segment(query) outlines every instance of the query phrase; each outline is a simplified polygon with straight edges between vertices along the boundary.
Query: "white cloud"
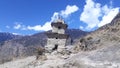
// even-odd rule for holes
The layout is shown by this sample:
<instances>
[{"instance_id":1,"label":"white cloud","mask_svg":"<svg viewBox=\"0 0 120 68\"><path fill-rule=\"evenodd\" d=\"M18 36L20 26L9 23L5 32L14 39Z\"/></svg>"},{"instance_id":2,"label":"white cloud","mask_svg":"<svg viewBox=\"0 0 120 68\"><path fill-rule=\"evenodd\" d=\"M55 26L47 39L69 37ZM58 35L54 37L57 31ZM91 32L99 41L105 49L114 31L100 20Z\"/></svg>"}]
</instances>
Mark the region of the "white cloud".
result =
<instances>
[{"instance_id":1,"label":"white cloud","mask_svg":"<svg viewBox=\"0 0 120 68\"><path fill-rule=\"evenodd\" d=\"M22 27L21 24L16 23L14 27L14 29L20 29Z\"/></svg>"},{"instance_id":2,"label":"white cloud","mask_svg":"<svg viewBox=\"0 0 120 68\"><path fill-rule=\"evenodd\" d=\"M11 27L7 25L6 28L10 29L9 28Z\"/></svg>"},{"instance_id":3,"label":"white cloud","mask_svg":"<svg viewBox=\"0 0 120 68\"><path fill-rule=\"evenodd\" d=\"M83 29L85 27L81 26L80 25L80 29Z\"/></svg>"},{"instance_id":4,"label":"white cloud","mask_svg":"<svg viewBox=\"0 0 120 68\"><path fill-rule=\"evenodd\" d=\"M86 0L86 5L84 7L83 11L80 16L80 21L82 21L87 24L87 26L86 28L85 26L86 30L90 30L96 27L100 27L108 23L110 23L110 22L117 13L118 13L119 9L118 7L114 8L111 7L113 6L109 6L108 8L108 5L106 5L102 6L100 3L96 3L92 0ZM100 18L103 20L98 19ZM112 5L112 1L111 4Z\"/></svg>"},{"instance_id":5,"label":"white cloud","mask_svg":"<svg viewBox=\"0 0 120 68\"><path fill-rule=\"evenodd\" d=\"M18 35L22 35L18 33L13 33L11 34Z\"/></svg>"},{"instance_id":6,"label":"white cloud","mask_svg":"<svg viewBox=\"0 0 120 68\"><path fill-rule=\"evenodd\" d=\"M54 12L52 18L51 16L51 20L46 22L44 25L40 25L30 26L29 25L27 26L20 24L16 23L18 24L15 24L14 29L28 30L41 31L47 31L52 29L51 25L51 21L52 23L56 18L57 20L59 15L65 18L66 18L70 15L75 12L79 9L76 5L67 5L65 10L61 10L60 12Z\"/></svg>"},{"instance_id":7,"label":"white cloud","mask_svg":"<svg viewBox=\"0 0 120 68\"><path fill-rule=\"evenodd\" d=\"M47 31L52 29L51 26L52 25L48 22L46 23L44 24L46 25L41 26L41 25L29 26L26 28L29 30L42 31Z\"/></svg>"},{"instance_id":8,"label":"white cloud","mask_svg":"<svg viewBox=\"0 0 120 68\"><path fill-rule=\"evenodd\" d=\"M100 5L101 6L99 3L95 3L91 0L86 0L86 6L85 4L84 9L80 17L80 20L87 24L89 26L86 27L87 31L89 29L93 29L91 28L96 27L99 22L99 19L97 19L101 16L100 12L101 13Z\"/></svg>"},{"instance_id":9,"label":"white cloud","mask_svg":"<svg viewBox=\"0 0 120 68\"><path fill-rule=\"evenodd\" d=\"M71 14L77 11L78 11L79 8L75 5L69 6L71 5L67 5L66 9L61 11L62 12L60 12L63 17L67 17Z\"/></svg>"},{"instance_id":10,"label":"white cloud","mask_svg":"<svg viewBox=\"0 0 120 68\"><path fill-rule=\"evenodd\" d=\"M13 28L19 30L19 29L22 30L27 30L26 26L18 22L16 23L15 24Z\"/></svg>"},{"instance_id":11,"label":"white cloud","mask_svg":"<svg viewBox=\"0 0 120 68\"><path fill-rule=\"evenodd\" d=\"M68 5L65 10L61 10L60 12L54 12L52 18L51 16L51 20L46 22L43 26L39 25L32 26L28 26L27 29L29 30L42 31L47 31L52 29L51 25L51 21L52 23L56 18L57 20L59 15L65 18L66 18L70 15L75 12L79 9L76 5L70 5L72 6Z\"/></svg>"},{"instance_id":12,"label":"white cloud","mask_svg":"<svg viewBox=\"0 0 120 68\"><path fill-rule=\"evenodd\" d=\"M53 29L51 27L51 23L50 22L46 22L43 26L40 25L30 26L29 25L27 26L19 23L15 23L15 26L12 28L19 30L28 30L41 31L47 31Z\"/></svg>"},{"instance_id":13,"label":"white cloud","mask_svg":"<svg viewBox=\"0 0 120 68\"><path fill-rule=\"evenodd\" d=\"M58 12L54 12L52 18L51 16L51 21L48 22L51 22L55 20L55 19L59 19L58 18L59 13Z\"/></svg>"},{"instance_id":14,"label":"white cloud","mask_svg":"<svg viewBox=\"0 0 120 68\"><path fill-rule=\"evenodd\" d=\"M98 25L98 27L100 27L106 24L110 23L117 14L119 12L119 8L114 8L110 10L107 14L102 17L102 19Z\"/></svg>"},{"instance_id":15,"label":"white cloud","mask_svg":"<svg viewBox=\"0 0 120 68\"><path fill-rule=\"evenodd\" d=\"M80 8L75 5L67 5L65 10L61 10L60 12L54 12L52 18L51 16L51 21L53 21L58 18L59 15L63 17L64 18L68 18L70 14L71 15L73 13L74 13L79 10L79 9Z\"/></svg>"},{"instance_id":16,"label":"white cloud","mask_svg":"<svg viewBox=\"0 0 120 68\"><path fill-rule=\"evenodd\" d=\"M58 12L54 12L53 17L52 15L51 20L46 22L43 26L39 25L31 26L27 26L27 30L42 31L47 31L52 29L51 24L51 22L55 20L55 18L56 20L59 14Z\"/></svg>"},{"instance_id":17,"label":"white cloud","mask_svg":"<svg viewBox=\"0 0 120 68\"><path fill-rule=\"evenodd\" d=\"M113 5L113 0L110 0L110 4L112 8Z\"/></svg>"},{"instance_id":18,"label":"white cloud","mask_svg":"<svg viewBox=\"0 0 120 68\"><path fill-rule=\"evenodd\" d=\"M46 22L43 26L39 25L31 26L28 25L28 26L18 23L15 23L15 26L12 28L19 30L28 30L41 31L47 31L52 29L51 26L51 22Z\"/></svg>"}]
</instances>

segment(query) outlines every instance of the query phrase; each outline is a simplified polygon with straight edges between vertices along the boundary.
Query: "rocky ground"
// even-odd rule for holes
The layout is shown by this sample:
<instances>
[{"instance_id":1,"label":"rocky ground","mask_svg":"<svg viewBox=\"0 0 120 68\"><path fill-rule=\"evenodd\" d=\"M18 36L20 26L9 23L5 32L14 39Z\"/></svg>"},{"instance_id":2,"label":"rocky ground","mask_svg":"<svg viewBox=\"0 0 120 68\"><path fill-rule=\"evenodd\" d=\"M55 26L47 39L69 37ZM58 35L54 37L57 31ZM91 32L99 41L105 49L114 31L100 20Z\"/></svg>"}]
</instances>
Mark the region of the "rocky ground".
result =
<instances>
[{"instance_id":1,"label":"rocky ground","mask_svg":"<svg viewBox=\"0 0 120 68\"><path fill-rule=\"evenodd\" d=\"M31 57L24 58L22 59L14 60L10 62L6 62L6 63L0 65L0 68L23 68L27 65L33 62L34 60L35 62L35 56L31 56Z\"/></svg>"},{"instance_id":2,"label":"rocky ground","mask_svg":"<svg viewBox=\"0 0 120 68\"><path fill-rule=\"evenodd\" d=\"M118 44L118 45L106 47L101 49L88 52L80 52L76 54L66 55L62 56L62 55L47 54L47 60L40 60L42 59L36 60L36 57L34 56L29 57L17 60L16 60L2 64L1 63L0 68L120 68L120 46L119 46L120 44Z\"/></svg>"}]
</instances>

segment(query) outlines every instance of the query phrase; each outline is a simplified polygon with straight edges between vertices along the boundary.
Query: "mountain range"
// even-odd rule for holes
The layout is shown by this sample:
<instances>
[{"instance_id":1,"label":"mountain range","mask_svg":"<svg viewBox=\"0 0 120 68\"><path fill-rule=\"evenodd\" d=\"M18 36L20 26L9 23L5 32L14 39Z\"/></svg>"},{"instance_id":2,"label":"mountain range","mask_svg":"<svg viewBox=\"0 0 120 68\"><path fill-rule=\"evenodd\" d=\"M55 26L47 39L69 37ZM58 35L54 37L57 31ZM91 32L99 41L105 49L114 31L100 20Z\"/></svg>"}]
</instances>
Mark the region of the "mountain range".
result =
<instances>
[{"instance_id":1,"label":"mountain range","mask_svg":"<svg viewBox=\"0 0 120 68\"><path fill-rule=\"evenodd\" d=\"M19 35L15 35L11 33L5 32L0 32L0 43L5 41L17 38L22 37Z\"/></svg>"},{"instance_id":2,"label":"mountain range","mask_svg":"<svg viewBox=\"0 0 120 68\"><path fill-rule=\"evenodd\" d=\"M41 32L39 33L35 33L37 34L23 36L19 35L15 35L11 33L0 33L0 62L3 63L7 61L13 60L13 59L17 58L21 58L27 56L35 55L36 53L36 48L40 47L44 47L46 45L47 37L45 33L47 32ZM67 45L70 45L71 40L74 40L86 35L87 34L90 32L86 32L78 29L67 29L66 32L67 35L68 33L69 37L67 41ZM71 42L74 43L74 42L75 41ZM50 32L52 31L47 31Z\"/></svg>"}]
</instances>

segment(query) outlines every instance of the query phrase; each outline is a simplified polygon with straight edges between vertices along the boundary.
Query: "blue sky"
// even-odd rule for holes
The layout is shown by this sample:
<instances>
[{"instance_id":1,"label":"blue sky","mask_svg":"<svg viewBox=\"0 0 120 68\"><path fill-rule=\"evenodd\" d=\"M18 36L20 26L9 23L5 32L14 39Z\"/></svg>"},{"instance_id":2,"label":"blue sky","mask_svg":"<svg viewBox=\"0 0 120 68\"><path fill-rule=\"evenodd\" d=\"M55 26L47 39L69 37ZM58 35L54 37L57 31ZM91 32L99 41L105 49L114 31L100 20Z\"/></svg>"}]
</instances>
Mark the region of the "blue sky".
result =
<instances>
[{"instance_id":1,"label":"blue sky","mask_svg":"<svg viewBox=\"0 0 120 68\"><path fill-rule=\"evenodd\" d=\"M0 0L0 32L9 32L18 34L22 34L24 35L37 33L43 31L47 31L51 29L50 23L55 19L57 15L61 15L62 17L68 25L69 26L68 28L80 29L86 31L91 31L96 29L110 22L119 11L120 9L120 0Z\"/></svg>"}]
</instances>

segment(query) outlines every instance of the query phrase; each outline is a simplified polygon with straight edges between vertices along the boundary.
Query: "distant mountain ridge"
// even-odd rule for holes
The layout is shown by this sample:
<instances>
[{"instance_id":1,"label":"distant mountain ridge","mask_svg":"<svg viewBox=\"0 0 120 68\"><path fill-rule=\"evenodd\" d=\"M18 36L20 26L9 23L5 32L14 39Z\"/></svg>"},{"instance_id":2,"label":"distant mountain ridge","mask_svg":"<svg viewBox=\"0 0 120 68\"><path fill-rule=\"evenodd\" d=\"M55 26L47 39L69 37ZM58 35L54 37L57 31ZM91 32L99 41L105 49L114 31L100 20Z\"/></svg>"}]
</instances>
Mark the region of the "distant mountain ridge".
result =
<instances>
[{"instance_id":1,"label":"distant mountain ridge","mask_svg":"<svg viewBox=\"0 0 120 68\"><path fill-rule=\"evenodd\" d=\"M89 33L91 32L89 32L83 31L79 29L67 29L66 31L66 35L67 33L70 37L70 38L74 40L75 39L79 38L88 34Z\"/></svg>"},{"instance_id":2,"label":"distant mountain ridge","mask_svg":"<svg viewBox=\"0 0 120 68\"><path fill-rule=\"evenodd\" d=\"M20 37L20 35L15 35L11 33L5 32L0 32L0 42L6 41L9 40Z\"/></svg>"}]
</instances>

